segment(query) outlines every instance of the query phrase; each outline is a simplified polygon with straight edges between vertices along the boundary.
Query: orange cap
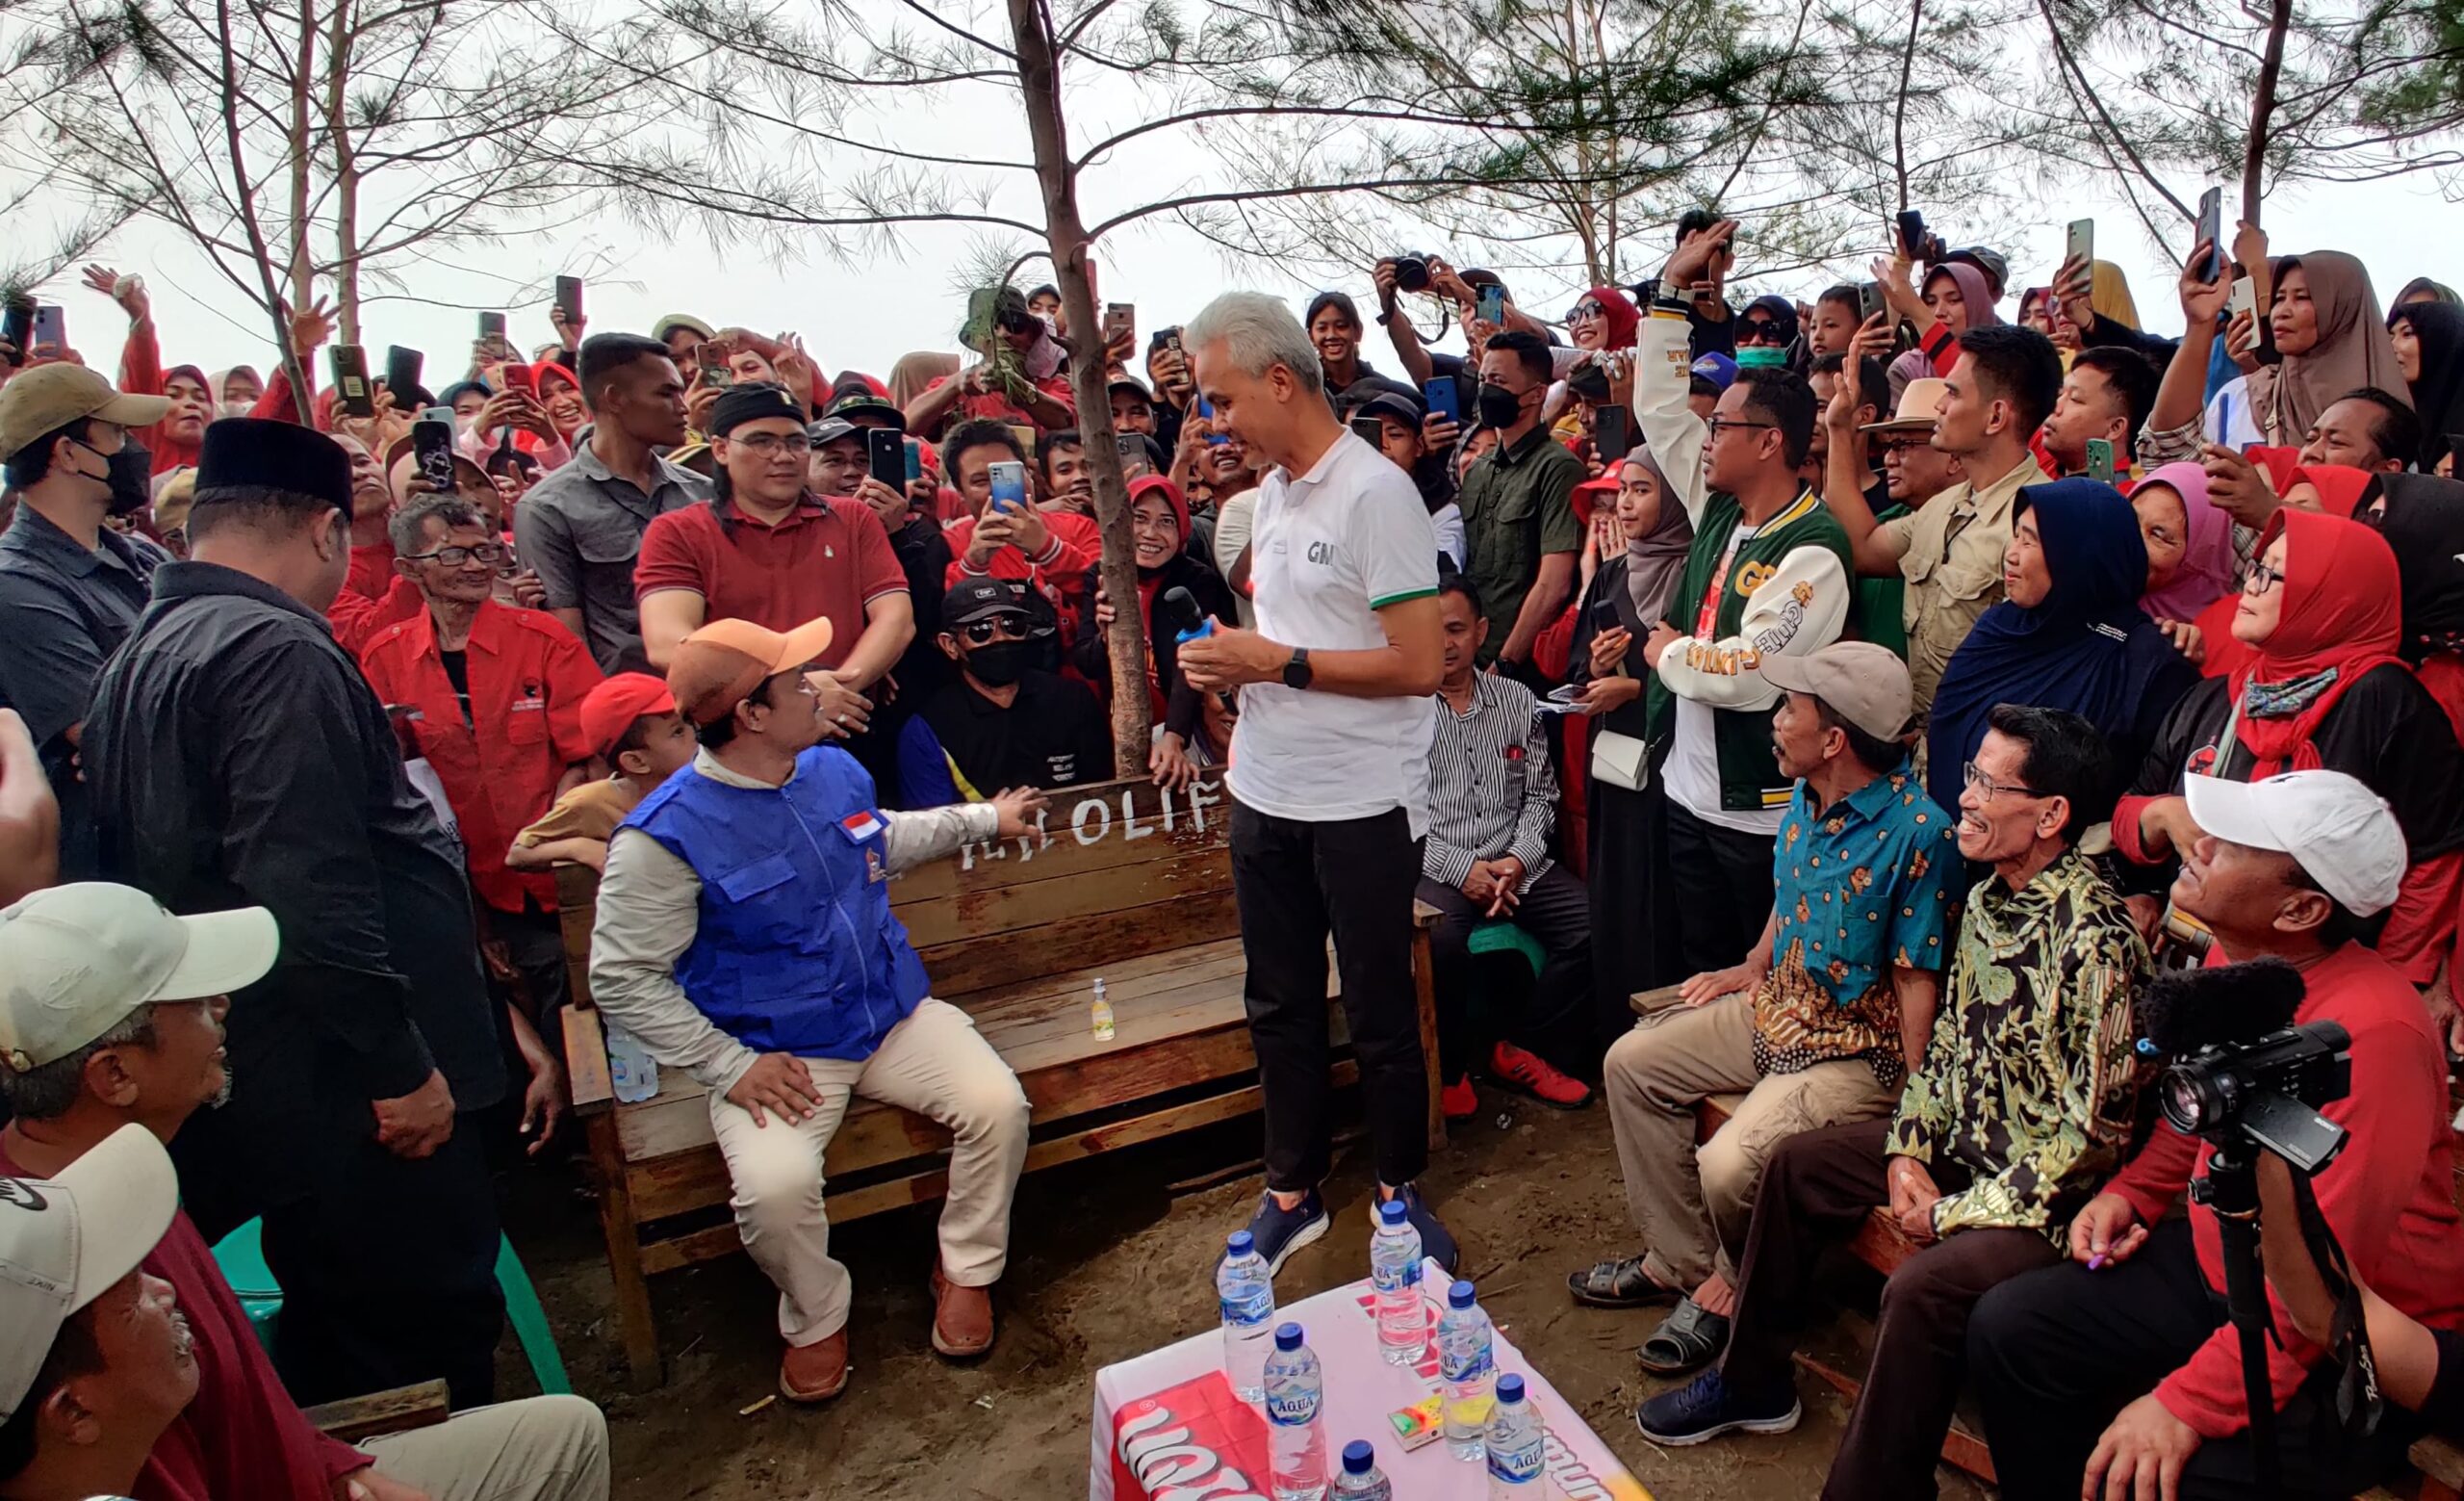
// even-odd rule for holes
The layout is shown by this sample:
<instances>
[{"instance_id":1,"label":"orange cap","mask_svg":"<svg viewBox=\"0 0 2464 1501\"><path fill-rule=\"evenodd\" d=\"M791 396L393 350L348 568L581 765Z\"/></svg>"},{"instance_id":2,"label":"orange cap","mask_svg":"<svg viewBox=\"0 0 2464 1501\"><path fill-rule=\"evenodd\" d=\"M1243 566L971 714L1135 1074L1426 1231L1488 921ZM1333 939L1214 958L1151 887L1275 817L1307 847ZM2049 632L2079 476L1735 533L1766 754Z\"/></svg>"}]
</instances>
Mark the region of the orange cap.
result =
<instances>
[{"instance_id":1,"label":"orange cap","mask_svg":"<svg viewBox=\"0 0 2464 1501\"><path fill-rule=\"evenodd\" d=\"M770 677L808 665L829 649L834 634L830 620L823 616L781 634L741 619L710 621L693 632L678 646L666 680L677 706L689 722L698 726L720 721Z\"/></svg>"}]
</instances>

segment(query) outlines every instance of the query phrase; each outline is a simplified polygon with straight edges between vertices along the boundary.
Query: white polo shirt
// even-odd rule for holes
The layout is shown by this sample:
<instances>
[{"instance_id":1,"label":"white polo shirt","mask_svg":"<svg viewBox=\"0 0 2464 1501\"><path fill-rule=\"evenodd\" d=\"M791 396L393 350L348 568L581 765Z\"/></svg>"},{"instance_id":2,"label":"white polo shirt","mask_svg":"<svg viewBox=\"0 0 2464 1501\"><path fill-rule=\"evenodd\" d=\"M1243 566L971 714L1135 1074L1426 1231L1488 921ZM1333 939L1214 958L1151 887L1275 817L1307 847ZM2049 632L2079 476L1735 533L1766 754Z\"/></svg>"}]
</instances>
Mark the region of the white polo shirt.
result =
<instances>
[{"instance_id":1,"label":"white polo shirt","mask_svg":"<svg viewBox=\"0 0 2464 1501\"><path fill-rule=\"evenodd\" d=\"M1437 543L1425 505L1409 477L1348 427L1306 476L1295 479L1280 466L1265 478L1258 491L1251 540L1251 576L1257 630L1273 641L1317 652L1383 649L1388 641L1374 612L1380 607L1435 594ZM1289 687L1277 682L1244 686L1227 780L1236 798L1261 813L1306 822L1371 817L1401 805L1408 810L1415 838L1426 827L1426 756L1432 734L1432 697L1364 698Z\"/></svg>"}]
</instances>

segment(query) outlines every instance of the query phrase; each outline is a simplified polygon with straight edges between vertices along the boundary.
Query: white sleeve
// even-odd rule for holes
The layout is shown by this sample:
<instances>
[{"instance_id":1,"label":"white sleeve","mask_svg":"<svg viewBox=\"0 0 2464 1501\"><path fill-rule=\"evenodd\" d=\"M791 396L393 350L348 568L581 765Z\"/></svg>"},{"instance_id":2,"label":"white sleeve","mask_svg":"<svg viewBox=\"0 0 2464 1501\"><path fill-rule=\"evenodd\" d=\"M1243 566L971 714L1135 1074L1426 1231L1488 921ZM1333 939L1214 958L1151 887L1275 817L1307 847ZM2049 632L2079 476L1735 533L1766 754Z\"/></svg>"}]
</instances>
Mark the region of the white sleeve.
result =
<instances>
[{"instance_id":1,"label":"white sleeve","mask_svg":"<svg viewBox=\"0 0 2464 1501\"><path fill-rule=\"evenodd\" d=\"M1380 468L1348 514L1348 533L1363 587L1373 609L1436 592L1438 546L1430 516L1412 482L1402 472L1380 459Z\"/></svg>"},{"instance_id":2,"label":"white sleeve","mask_svg":"<svg viewBox=\"0 0 2464 1501\"><path fill-rule=\"evenodd\" d=\"M1213 552L1219 573L1228 581L1241 554L1250 543L1257 489L1253 487L1227 501L1219 510L1213 537Z\"/></svg>"},{"instance_id":3,"label":"white sleeve","mask_svg":"<svg viewBox=\"0 0 2464 1501\"><path fill-rule=\"evenodd\" d=\"M1851 583L1835 554L1826 548L1804 545L1786 555L1771 577L1756 587L1741 617L1737 634L1712 642L1682 636L1663 647L1656 669L1664 686L1680 696L1716 708L1748 711L1770 707L1780 695L1758 671L1760 659L1771 656L1804 657L1839 637L1851 604Z\"/></svg>"},{"instance_id":4,"label":"white sleeve","mask_svg":"<svg viewBox=\"0 0 2464 1501\"><path fill-rule=\"evenodd\" d=\"M700 880L692 867L638 828L619 828L612 839L597 900L589 971L592 998L606 1020L635 1034L660 1065L684 1069L713 1093L729 1089L757 1059L756 1051L719 1029L694 1004L675 979L674 965L697 937Z\"/></svg>"},{"instance_id":5,"label":"white sleeve","mask_svg":"<svg viewBox=\"0 0 2464 1501\"><path fill-rule=\"evenodd\" d=\"M1655 304L1638 328L1633 400L1635 427L1660 471L1677 492L1692 524L1700 526L1709 494L1702 471L1703 451L1707 437L1707 427L1689 405L1691 367L1690 345L1691 323L1683 312Z\"/></svg>"}]
</instances>

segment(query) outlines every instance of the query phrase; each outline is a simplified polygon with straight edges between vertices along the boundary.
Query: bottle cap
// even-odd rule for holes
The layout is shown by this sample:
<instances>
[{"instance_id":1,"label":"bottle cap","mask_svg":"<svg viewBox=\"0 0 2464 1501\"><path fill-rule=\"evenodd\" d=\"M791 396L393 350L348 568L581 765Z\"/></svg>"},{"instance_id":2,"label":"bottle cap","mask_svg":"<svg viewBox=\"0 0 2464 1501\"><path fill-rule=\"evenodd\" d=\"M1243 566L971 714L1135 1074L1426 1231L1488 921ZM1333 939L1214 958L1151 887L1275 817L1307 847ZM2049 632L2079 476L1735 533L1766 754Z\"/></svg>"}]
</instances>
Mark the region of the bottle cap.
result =
<instances>
[{"instance_id":1,"label":"bottle cap","mask_svg":"<svg viewBox=\"0 0 2464 1501\"><path fill-rule=\"evenodd\" d=\"M1228 1257L1241 1257L1253 1254L1254 1242L1252 1233L1245 1229L1229 1232L1226 1244Z\"/></svg>"},{"instance_id":2,"label":"bottle cap","mask_svg":"<svg viewBox=\"0 0 2464 1501\"><path fill-rule=\"evenodd\" d=\"M1523 1375L1510 1373L1497 1378L1494 1394L1500 1405L1509 1405L1525 1401L1526 1384Z\"/></svg>"},{"instance_id":3,"label":"bottle cap","mask_svg":"<svg viewBox=\"0 0 2464 1501\"><path fill-rule=\"evenodd\" d=\"M1450 1308L1463 1308L1473 1307L1476 1299L1474 1284L1467 1281L1456 1281L1450 1287L1448 1298Z\"/></svg>"},{"instance_id":4,"label":"bottle cap","mask_svg":"<svg viewBox=\"0 0 2464 1501\"><path fill-rule=\"evenodd\" d=\"M1356 1439L1347 1443L1341 1453L1341 1460L1344 1470L1348 1474L1367 1474L1374 1466L1374 1452L1371 1442L1361 1439Z\"/></svg>"},{"instance_id":5,"label":"bottle cap","mask_svg":"<svg viewBox=\"0 0 2464 1501\"><path fill-rule=\"evenodd\" d=\"M1398 1199L1381 1202L1378 1211L1381 1223L1391 1226L1399 1226L1407 1223L1407 1206Z\"/></svg>"},{"instance_id":6,"label":"bottle cap","mask_svg":"<svg viewBox=\"0 0 2464 1501\"><path fill-rule=\"evenodd\" d=\"M1303 1330L1297 1323L1288 1322L1277 1327L1274 1333L1275 1345L1279 1351L1289 1352L1300 1348L1304 1341Z\"/></svg>"}]
</instances>

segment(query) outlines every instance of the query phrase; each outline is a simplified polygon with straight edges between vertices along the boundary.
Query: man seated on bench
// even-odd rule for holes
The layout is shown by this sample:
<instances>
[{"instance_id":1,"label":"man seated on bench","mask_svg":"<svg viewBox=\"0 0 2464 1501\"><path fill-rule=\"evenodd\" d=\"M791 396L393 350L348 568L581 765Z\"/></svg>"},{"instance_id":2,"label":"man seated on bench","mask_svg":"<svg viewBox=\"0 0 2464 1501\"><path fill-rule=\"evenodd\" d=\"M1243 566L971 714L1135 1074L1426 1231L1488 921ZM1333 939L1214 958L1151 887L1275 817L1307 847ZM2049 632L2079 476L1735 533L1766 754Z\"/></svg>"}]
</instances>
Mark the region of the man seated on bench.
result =
<instances>
[{"instance_id":1,"label":"man seated on bench","mask_svg":"<svg viewBox=\"0 0 2464 1501\"><path fill-rule=\"evenodd\" d=\"M2350 1036L2350 1089L2321 1111L2350 1133L2345 1149L2314 1179L2319 1209L2357 1276L2399 1310L2438 1328L2464 1328L2464 1229L2458 1222L2445 1061L2437 1030L2406 978L2359 940L2363 922L2395 905L2408 864L2406 842L2389 807L2361 782L2341 772L2306 769L2246 784L2191 774L2184 783L2192 819L2202 830L2169 893L2174 909L2207 925L2226 963L2272 957L2299 970L2304 989L2294 1023L2339 1022ZM2184 1218L2166 1213L2207 1164L2207 1147L2162 1121L2136 1158L2080 1211L2067 1231L2070 1262L2011 1281L1978 1304L1968 1342L2001 1488L2012 1501L2081 1495L2083 1466L2096 1494L2178 1497L2207 1501L2253 1494L2262 1464L2249 1440L2240 1341L2224 1315L2224 1269L2216 1209L2194 1202ZM2278 1417L2275 1471L2284 1497L2349 1497L2379 1480L2421 1428L2390 1411L2371 1437L2350 1435L2337 1413L2342 1365L2310 1340L2285 1335L2267 1359ZM2280 1299L2270 1299L2274 1328L2291 1325Z\"/></svg>"},{"instance_id":2,"label":"man seated on bench","mask_svg":"<svg viewBox=\"0 0 2464 1501\"><path fill-rule=\"evenodd\" d=\"M222 1048L227 993L253 983L272 967L280 944L274 918L262 907L175 918L135 888L86 882L37 893L0 913L0 1091L15 1117L0 1134L0 1175L58 1179L76 1177L90 1162L132 1155L122 1133L137 1131L168 1184L171 1170L162 1149L192 1113L228 1096ZM166 1212L126 1257L178 1305L194 1357L188 1380L201 1399L137 1453L144 1469L122 1479L89 1473L69 1495L118 1489L142 1501L336 1501L355 1487L371 1501L605 1501L609 1488L605 1420L591 1402L557 1394L475 1408L437 1424L351 1445L322 1436L291 1399L198 1229L167 1200ZM10 1252L6 1224L30 1203L0 1188L0 1264L26 1265ZM16 1451L0 1429L0 1476ZM29 1406L24 1415L38 1428L50 1420ZM11 1333L10 1347L40 1350ZM0 1412L12 1406L0 1377ZM0 1497L20 1493L1 1477Z\"/></svg>"},{"instance_id":3,"label":"man seated on bench","mask_svg":"<svg viewBox=\"0 0 2464 1501\"><path fill-rule=\"evenodd\" d=\"M1846 1240L1883 1204L1913 1251L1886 1282L1869 1368L1822 1493L1828 1499L1928 1496L1964 1373L1964 1330L1976 1300L1998 1281L2053 1263L2067 1217L2118 1160L2134 1110L2133 1004L2151 965L2124 900L2075 844L2093 809L2105 806L2107 752L2094 726L2069 712L2003 705L1989 712L1989 732L1965 774L1959 828L1961 853L1992 871L1968 893L1946 983L1946 1001L1892 1119L1833 1126L1788 1137L1769 1157L1747 1234L1732 1333L1723 1364L1637 1408L1637 1427L1656 1444L1691 1444L1732 1432L1784 1433L1801 1417L1788 1364L1792 1338L1813 1312L1815 1269L1824 1246Z\"/></svg>"},{"instance_id":4,"label":"man seated on bench","mask_svg":"<svg viewBox=\"0 0 2464 1501\"><path fill-rule=\"evenodd\" d=\"M1680 1000L1643 1020L1609 1048L1603 1073L1629 1203L1648 1253L1573 1273L1568 1283L1577 1303L1620 1308L1674 1301L1679 1307L1640 1349L1640 1364L1656 1375L1685 1374L1716 1357L1727 1340L1736 1275L1763 1163L1783 1139L1816 1126L1875 1120L1889 1113L1911 1058L1921 1058L1931 1037L1964 873L1953 819L1926 796L1903 741L1913 707L1910 672L1895 653L1869 642L1835 642L1803 658L1764 657L1762 677L1784 693L1771 725L1777 765L1797 782L1774 848L1774 912L1744 963L1686 980ZM1737 1091L1748 1094L1712 1139L1696 1149L1696 1110L1709 1096Z\"/></svg>"},{"instance_id":5,"label":"man seated on bench","mask_svg":"<svg viewBox=\"0 0 2464 1501\"><path fill-rule=\"evenodd\" d=\"M735 1189L732 1204L746 1251L780 1288L781 1394L797 1403L834 1398L847 1384L848 1271L829 1254L822 1157L856 1092L935 1119L955 1134L935 1269L933 1348L947 1358L981 1356L995 1336L989 1288L1005 1268L1011 1203L1026 1153L1029 1107L1016 1077L961 1010L933 997L921 962L887 902L887 876L977 841L1026 835L1045 803L1034 789L1004 789L988 801L899 815L880 812L872 780L847 751L821 744L825 727L808 666L827 649L832 628L825 617L782 634L731 618L700 626L678 645L667 677L677 706L702 739L693 763L652 792L615 832L598 896L590 988L607 1022L630 1030L663 1067L688 1072L707 1088L712 1128Z\"/></svg>"},{"instance_id":6,"label":"man seated on bench","mask_svg":"<svg viewBox=\"0 0 2464 1501\"><path fill-rule=\"evenodd\" d=\"M1546 735L1537 726L1537 702L1530 690L1505 675L1478 671L1475 656L1488 630L1476 589L1461 574L1448 574L1439 587L1445 652L1427 771L1430 818L1416 895L1444 914L1430 935L1446 1115L1459 1120L1479 1108L1470 1075L1476 1058L1498 1084L1559 1109L1588 1105L1591 1091L1546 1057L1579 1046L1590 989L1588 895L1580 880L1547 855L1559 797ZM1484 1037L1476 1039L1468 943L1475 926L1486 918L1509 920L1540 942L1550 955L1533 985L1527 1013L1511 1023L1491 1016Z\"/></svg>"},{"instance_id":7,"label":"man seated on bench","mask_svg":"<svg viewBox=\"0 0 2464 1501\"><path fill-rule=\"evenodd\" d=\"M921 809L983 800L988 789L1014 786L1049 789L1109 780L1113 769L1112 733L1106 710L1087 684L1033 665L1044 647L1028 602L1027 585L1013 580L972 576L949 590L940 607L938 647L958 668L958 677L925 701L898 731L897 766L903 808Z\"/></svg>"}]
</instances>

